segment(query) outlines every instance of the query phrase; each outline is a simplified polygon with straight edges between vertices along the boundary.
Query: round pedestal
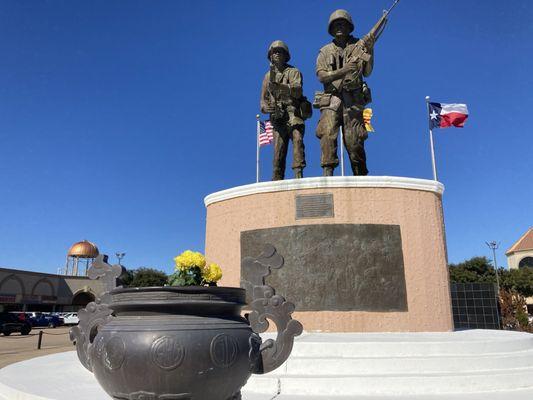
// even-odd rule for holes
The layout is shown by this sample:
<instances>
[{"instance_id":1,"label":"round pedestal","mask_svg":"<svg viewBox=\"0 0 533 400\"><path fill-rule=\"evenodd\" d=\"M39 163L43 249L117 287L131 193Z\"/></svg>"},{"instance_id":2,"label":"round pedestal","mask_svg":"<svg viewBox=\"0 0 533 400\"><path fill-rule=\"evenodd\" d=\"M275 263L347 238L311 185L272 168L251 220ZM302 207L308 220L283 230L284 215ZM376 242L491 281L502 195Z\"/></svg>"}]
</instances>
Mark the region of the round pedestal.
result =
<instances>
[{"instance_id":1,"label":"round pedestal","mask_svg":"<svg viewBox=\"0 0 533 400\"><path fill-rule=\"evenodd\" d=\"M282 367L266 375L253 375L242 390L242 400L268 400L272 399L295 400L351 400L529 400L533 398L533 334L504 331L473 330L460 332L428 333L305 333L297 338L291 356ZM97 383L93 375L80 364L75 352L66 352L32 359L10 365L0 370L0 400L112 400ZM182 396L158 396L136 393L127 400L159 400L190 399ZM146 370L157 368L147 359Z\"/></svg>"},{"instance_id":2,"label":"round pedestal","mask_svg":"<svg viewBox=\"0 0 533 400\"><path fill-rule=\"evenodd\" d=\"M239 285L242 278L246 280L247 270L241 270L241 258L258 256L266 243L273 244L286 261L282 269L273 271L267 282L296 306L295 318L302 322L306 331L357 332L418 331L449 331L453 329L449 288L441 197L444 187L436 181L397 177L322 177L259 183L234 188L207 195L206 257L224 267L223 285Z\"/></svg>"}]
</instances>

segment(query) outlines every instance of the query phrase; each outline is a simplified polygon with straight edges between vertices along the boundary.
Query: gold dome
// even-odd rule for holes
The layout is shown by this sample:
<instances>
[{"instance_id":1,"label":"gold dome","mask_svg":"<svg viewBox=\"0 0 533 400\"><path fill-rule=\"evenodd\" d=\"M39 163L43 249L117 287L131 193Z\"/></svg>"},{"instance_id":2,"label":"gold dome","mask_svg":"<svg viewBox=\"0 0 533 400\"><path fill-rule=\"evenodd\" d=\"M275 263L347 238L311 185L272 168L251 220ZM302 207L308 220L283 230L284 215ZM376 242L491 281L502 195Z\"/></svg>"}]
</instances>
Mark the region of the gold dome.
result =
<instances>
[{"instance_id":1,"label":"gold dome","mask_svg":"<svg viewBox=\"0 0 533 400\"><path fill-rule=\"evenodd\" d=\"M80 258L94 258L99 255L99 251L96 245L86 240L83 240L72 245L68 252L68 256Z\"/></svg>"}]
</instances>

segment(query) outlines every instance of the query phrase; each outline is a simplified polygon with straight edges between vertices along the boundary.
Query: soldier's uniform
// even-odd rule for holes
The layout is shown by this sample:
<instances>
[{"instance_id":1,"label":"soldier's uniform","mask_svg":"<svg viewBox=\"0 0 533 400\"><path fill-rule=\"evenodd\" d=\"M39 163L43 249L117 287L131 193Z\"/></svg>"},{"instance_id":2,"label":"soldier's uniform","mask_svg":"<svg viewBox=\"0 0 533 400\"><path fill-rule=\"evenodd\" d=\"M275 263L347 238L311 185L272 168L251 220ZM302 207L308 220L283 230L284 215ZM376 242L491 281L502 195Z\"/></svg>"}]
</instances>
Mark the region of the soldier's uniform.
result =
<instances>
[{"instance_id":1,"label":"soldier's uniform","mask_svg":"<svg viewBox=\"0 0 533 400\"><path fill-rule=\"evenodd\" d=\"M284 178L289 140L293 141L293 157L292 168L295 172L296 177L302 177L302 171L306 164L305 159L305 150L303 141L305 128L304 121L301 114L300 106L303 96L302 88L303 80L301 72L296 68L287 64L280 70L273 66L271 71L267 72L263 80L261 94L261 110L264 114L269 105L273 105L277 102L281 111L278 117L273 113L270 114L270 120L274 129L274 146L273 169L272 180L282 180ZM280 83L289 86L289 92L287 96L282 96L276 100L276 96L270 91L269 86L272 81L276 83ZM288 49L284 43L280 41L276 41L269 47L269 59L272 50L278 45L284 49L289 57Z\"/></svg>"},{"instance_id":2,"label":"soldier's uniform","mask_svg":"<svg viewBox=\"0 0 533 400\"><path fill-rule=\"evenodd\" d=\"M348 152L352 169L354 175L368 175L364 142L368 136L363 119L363 110L370 100L368 89L364 83L360 73L357 78L351 82L349 89L337 87L332 83L324 83L324 94L320 101L320 107L321 114L316 133L321 145L321 166L334 169L339 163L337 152L337 140L339 128L343 128L344 144ZM329 72L338 70L344 66L346 59L359 39L350 35L348 42L344 48L337 45L334 41L321 48L316 63L316 73L323 71ZM330 19L330 28L334 18L335 12ZM354 26L348 13L348 21Z\"/></svg>"}]
</instances>

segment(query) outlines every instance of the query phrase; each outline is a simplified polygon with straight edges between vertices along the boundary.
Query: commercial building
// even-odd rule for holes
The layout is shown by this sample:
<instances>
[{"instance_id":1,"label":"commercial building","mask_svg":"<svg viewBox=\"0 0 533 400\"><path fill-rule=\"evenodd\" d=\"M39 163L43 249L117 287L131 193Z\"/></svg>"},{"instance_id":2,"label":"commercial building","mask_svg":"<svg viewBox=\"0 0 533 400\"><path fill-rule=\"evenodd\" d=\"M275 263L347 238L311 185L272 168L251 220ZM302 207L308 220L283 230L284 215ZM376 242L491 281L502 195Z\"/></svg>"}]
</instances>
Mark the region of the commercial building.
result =
<instances>
[{"instance_id":1,"label":"commercial building","mask_svg":"<svg viewBox=\"0 0 533 400\"><path fill-rule=\"evenodd\" d=\"M86 272L94 259L99 254L98 249L93 243L84 240L73 245L68 251L66 265L61 274L54 274L7 268L0 268L0 311L76 311L95 299L103 290L102 283L98 280L91 280L86 276Z\"/></svg>"}]
</instances>

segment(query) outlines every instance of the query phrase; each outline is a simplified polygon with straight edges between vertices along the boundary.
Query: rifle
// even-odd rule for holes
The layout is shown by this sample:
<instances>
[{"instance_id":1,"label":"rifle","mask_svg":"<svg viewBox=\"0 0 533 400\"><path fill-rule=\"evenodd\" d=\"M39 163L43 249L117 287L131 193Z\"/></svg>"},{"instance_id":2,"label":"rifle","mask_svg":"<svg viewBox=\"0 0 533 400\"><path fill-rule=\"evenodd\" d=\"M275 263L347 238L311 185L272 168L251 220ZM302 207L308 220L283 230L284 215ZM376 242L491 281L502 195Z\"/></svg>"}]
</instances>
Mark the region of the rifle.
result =
<instances>
[{"instance_id":1,"label":"rifle","mask_svg":"<svg viewBox=\"0 0 533 400\"><path fill-rule=\"evenodd\" d=\"M269 91L274 99L274 111L272 114L272 119L279 120L283 118L284 112L282 105L281 93L277 90L272 89L276 86L276 73L273 63L270 66L270 73L269 78L270 84Z\"/></svg>"},{"instance_id":2,"label":"rifle","mask_svg":"<svg viewBox=\"0 0 533 400\"><path fill-rule=\"evenodd\" d=\"M370 60L371 55L366 47L364 38L369 37L373 38L375 42L381 35L388 21L387 17L399 1L400 0L395 0L391 7L387 10L384 10L382 16L365 37L357 42L350 53L345 60L345 64L352 63L361 62L361 67L362 65L362 61L367 62ZM362 72L362 68L360 69L349 74L348 74L342 79L333 82L333 84L338 90L341 88L347 90L353 90L354 83L356 82Z\"/></svg>"}]
</instances>

